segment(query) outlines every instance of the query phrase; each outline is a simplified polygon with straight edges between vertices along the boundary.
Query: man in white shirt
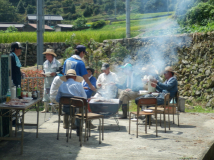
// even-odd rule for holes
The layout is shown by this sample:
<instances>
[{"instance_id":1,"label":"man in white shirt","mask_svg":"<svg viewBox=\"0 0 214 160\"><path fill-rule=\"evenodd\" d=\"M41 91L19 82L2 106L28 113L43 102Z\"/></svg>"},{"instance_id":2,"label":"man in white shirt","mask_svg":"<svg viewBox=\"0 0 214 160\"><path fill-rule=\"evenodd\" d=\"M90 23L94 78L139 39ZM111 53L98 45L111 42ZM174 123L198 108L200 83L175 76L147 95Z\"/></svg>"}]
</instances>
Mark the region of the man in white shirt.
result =
<instances>
[{"instance_id":1,"label":"man in white shirt","mask_svg":"<svg viewBox=\"0 0 214 160\"><path fill-rule=\"evenodd\" d=\"M78 82L82 82L83 78L79 76L76 75L76 71L72 69L69 69L66 74L66 75L61 77L61 81L62 80L64 81L59 88L56 98L56 101L59 103L61 97L69 97L71 98L75 96L82 97L86 99L87 99L87 96L85 92L81 83ZM63 106L63 110L67 116L67 118L69 114L70 116L70 106L65 106L67 105ZM80 124L79 120L76 120L77 132L77 136L79 136L80 132L79 128Z\"/></svg>"},{"instance_id":2,"label":"man in white shirt","mask_svg":"<svg viewBox=\"0 0 214 160\"><path fill-rule=\"evenodd\" d=\"M101 71L102 69L103 73L99 75L98 79L97 80L96 85L99 90L100 93L103 93L103 97L111 98L115 98L117 95L117 89L116 84L120 82L119 81L118 78L116 74L110 71L110 65L108 63L104 63L102 66ZM99 96L98 92L94 97Z\"/></svg>"},{"instance_id":3,"label":"man in white shirt","mask_svg":"<svg viewBox=\"0 0 214 160\"><path fill-rule=\"evenodd\" d=\"M58 104L55 99L58 92L60 86L63 82L60 78L62 75L62 71L63 67L60 67L59 69L59 73L57 75L54 79L51 85L50 92L50 101L52 105L54 104ZM53 111L53 107L51 107L52 112L56 112L57 111Z\"/></svg>"}]
</instances>

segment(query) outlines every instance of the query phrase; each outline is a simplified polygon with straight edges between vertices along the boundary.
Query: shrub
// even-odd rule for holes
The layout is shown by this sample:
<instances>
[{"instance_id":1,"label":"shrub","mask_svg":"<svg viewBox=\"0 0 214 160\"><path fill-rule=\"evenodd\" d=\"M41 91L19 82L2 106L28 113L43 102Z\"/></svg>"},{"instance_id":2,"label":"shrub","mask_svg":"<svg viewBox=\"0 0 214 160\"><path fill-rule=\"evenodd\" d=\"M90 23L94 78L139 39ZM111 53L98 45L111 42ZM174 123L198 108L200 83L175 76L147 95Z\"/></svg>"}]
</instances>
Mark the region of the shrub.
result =
<instances>
[{"instance_id":1,"label":"shrub","mask_svg":"<svg viewBox=\"0 0 214 160\"><path fill-rule=\"evenodd\" d=\"M43 89L44 79L38 79L38 82L37 79L24 79L21 84L23 92L24 91L28 91L29 88L29 93L30 91L31 93L38 84L38 91L39 89L42 93L43 91ZM26 77L43 77L40 73L44 72L41 70L22 70L24 73L25 71Z\"/></svg>"},{"instance_id":2,"label":"shrub","mask_svg":"<svg viewBox=\"0 0 214 160\"><path fill-rule=\"evenodd\" d=\"M80 9L85 9L86 7L86 3L82 3L80 6Z\"/></svg>"},{"instance_id":3,"label":"shrub","mask_svg":"<svg viewBox=\"0 0 214 160\"><path fill-rule=\"evenodd\" d=\"M92 22L91 28L96 29L101 28L106 24L104 20L99 20L101 21L97 21L93 23Z\"/></svg>"}]
</instances>

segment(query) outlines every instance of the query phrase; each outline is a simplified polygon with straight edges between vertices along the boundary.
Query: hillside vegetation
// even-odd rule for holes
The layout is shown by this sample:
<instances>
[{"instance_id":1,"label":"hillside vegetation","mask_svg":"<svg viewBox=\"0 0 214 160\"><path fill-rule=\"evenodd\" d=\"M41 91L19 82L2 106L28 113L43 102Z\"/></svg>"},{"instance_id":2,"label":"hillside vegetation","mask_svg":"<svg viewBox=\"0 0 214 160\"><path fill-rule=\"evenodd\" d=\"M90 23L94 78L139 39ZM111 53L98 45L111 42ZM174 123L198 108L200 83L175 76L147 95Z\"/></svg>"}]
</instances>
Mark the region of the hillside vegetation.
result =
<instances>
[{"instance_id":1,"label":"hillside vegetation","mask_svg":"<svg viewBox=\"0 0 214 160\"><path fill-rule=\"evenodd\" d=\"M45 14L62 15L64 19L68 24L70 20L75 20L83 15L85 17L90 21L95 18L115 18L115 10L116 12L116 17L117 17L125 13L125 0L67 0L44 0L44 10ZM26 14L36 14L36 0L0 0L0 22L12 22L10 21L22 23L26 20ZM178 0L131 0L130 5L131 3L131 13L154 13L172 11L175 9L176 1ZM122 19L125 19L124 15Z\"/></svg>"}]
</instances>

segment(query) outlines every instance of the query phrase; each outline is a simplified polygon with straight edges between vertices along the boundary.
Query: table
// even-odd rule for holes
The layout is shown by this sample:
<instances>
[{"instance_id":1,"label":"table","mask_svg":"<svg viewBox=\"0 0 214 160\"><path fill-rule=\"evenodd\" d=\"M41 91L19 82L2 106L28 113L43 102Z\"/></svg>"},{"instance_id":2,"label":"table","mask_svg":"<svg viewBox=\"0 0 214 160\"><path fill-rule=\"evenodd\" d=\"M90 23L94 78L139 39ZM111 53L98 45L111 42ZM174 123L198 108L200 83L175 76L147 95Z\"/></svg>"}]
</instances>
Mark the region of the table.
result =
<instances>
[{"instance_id":1,"label":"table","mask_svg":"<svg viewBox=\"0 0 214 160\"><path fill-rule=\"evenodd\" d=\"M38 99L32 101L23 106L18 107L16 106L7 106L2 103L0 103L0 109L8 109L9 111L3 114L0 111L0 117L10 117L10 126L9 137L0 137L0 140L6 140L21 141L21 155L23 152L23 147L24 129L24 125L29 126L36 126L36 138L38 138L38 134L39 120L39 107L38 103L42 100L42 98L38 98ZM27 111L27 109L31 109L30 108L35 105L37 112L37 122L36 124L24 123L24 115ZM15 137L12 137L12 119L14 111L16 114L16 122L15 133ZM22 130L21 137L17 137L17 125L21 125L22 126ZM22 118L21 123L18 123L17 120L17 115L21 110L22 112L22 116L19 116ZM9 115L5 115L8 113L9 113Z\"/></svg>"}]
</instances>

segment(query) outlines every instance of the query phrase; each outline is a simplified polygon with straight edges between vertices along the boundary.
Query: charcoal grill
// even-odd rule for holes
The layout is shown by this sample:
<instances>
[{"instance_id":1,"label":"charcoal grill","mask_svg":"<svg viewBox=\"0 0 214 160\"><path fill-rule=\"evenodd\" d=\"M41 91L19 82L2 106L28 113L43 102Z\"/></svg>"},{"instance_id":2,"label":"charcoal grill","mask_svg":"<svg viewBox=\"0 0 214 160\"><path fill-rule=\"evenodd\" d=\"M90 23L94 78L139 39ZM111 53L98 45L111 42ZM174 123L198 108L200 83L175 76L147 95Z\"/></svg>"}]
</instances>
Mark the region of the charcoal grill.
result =
<instances>
[{"instance_id":1,"label":"charcoal grill","mask_svg":"<svg viewBox=\"0 0 214 160\"><path fill-rule=\"evenodd\" d=\"M119 99L110 99L99 98L95 99L91 99L90 102L89 101L91 111L94 113L100 114L104 116L104 118L114 117L115 120L117 124L119 129L120 129L119 124L119 122L115 115L118 111L120 106L119 105Z\"/></svg>"}]
</instances>

